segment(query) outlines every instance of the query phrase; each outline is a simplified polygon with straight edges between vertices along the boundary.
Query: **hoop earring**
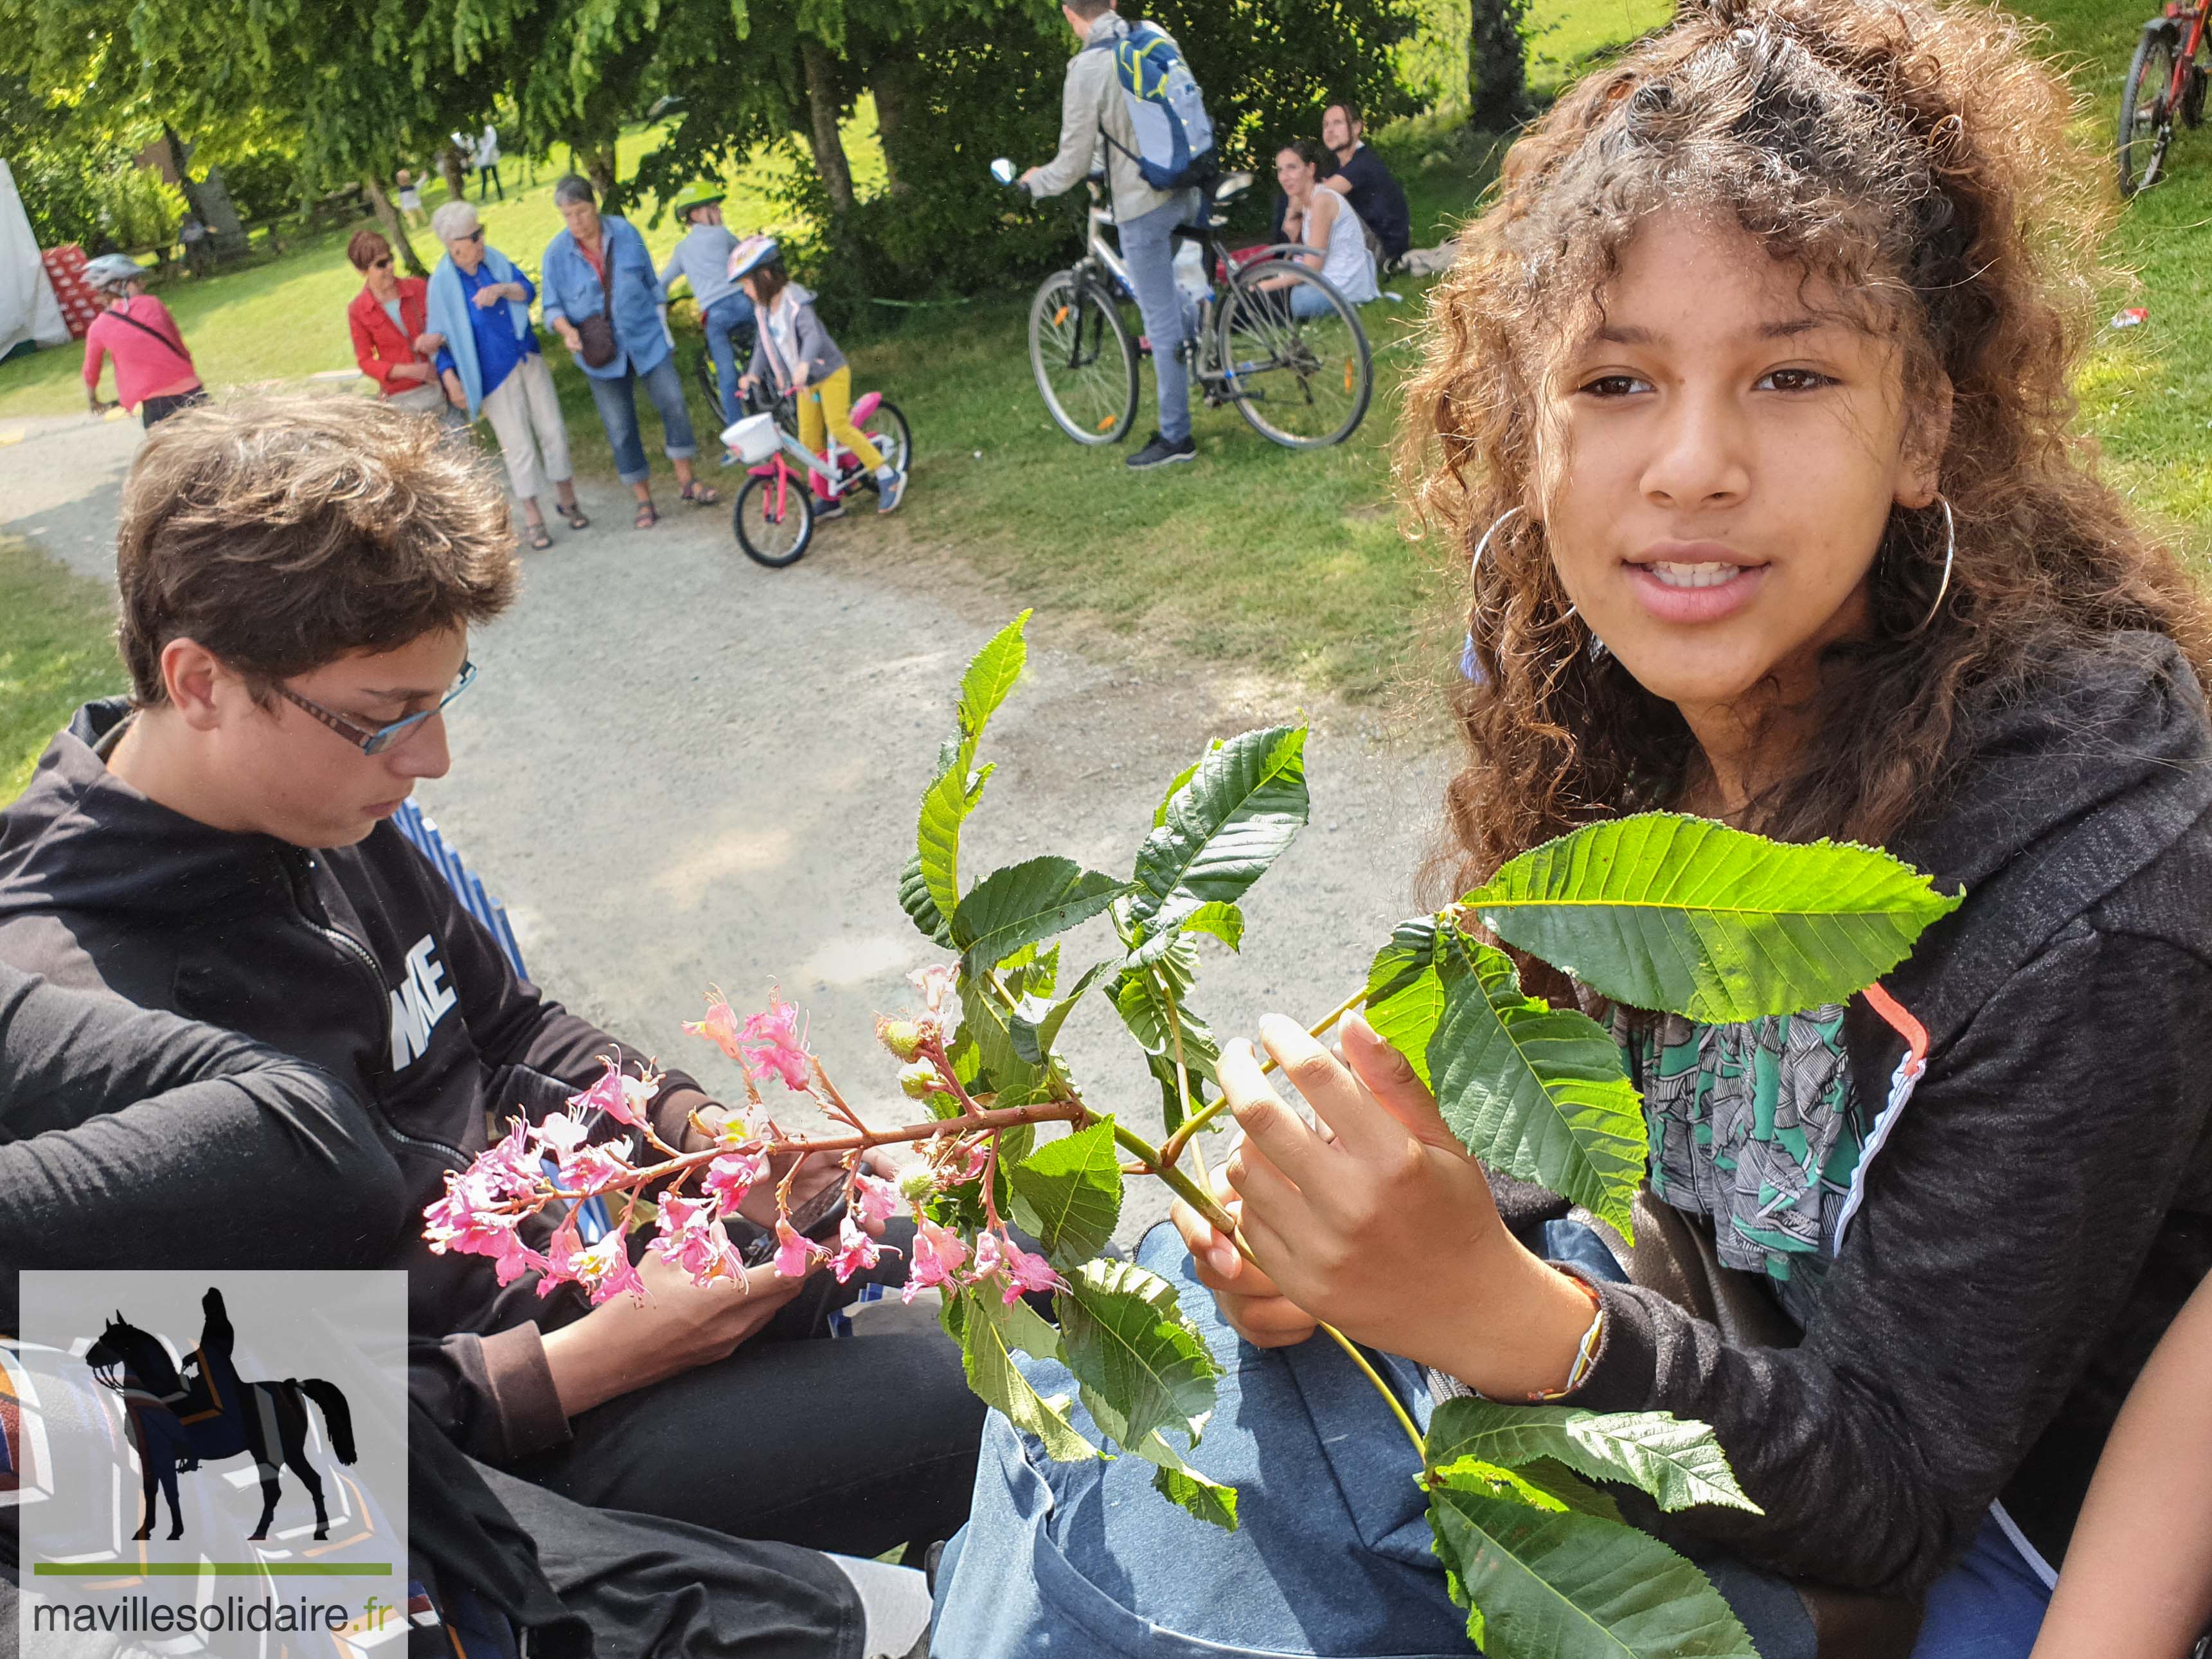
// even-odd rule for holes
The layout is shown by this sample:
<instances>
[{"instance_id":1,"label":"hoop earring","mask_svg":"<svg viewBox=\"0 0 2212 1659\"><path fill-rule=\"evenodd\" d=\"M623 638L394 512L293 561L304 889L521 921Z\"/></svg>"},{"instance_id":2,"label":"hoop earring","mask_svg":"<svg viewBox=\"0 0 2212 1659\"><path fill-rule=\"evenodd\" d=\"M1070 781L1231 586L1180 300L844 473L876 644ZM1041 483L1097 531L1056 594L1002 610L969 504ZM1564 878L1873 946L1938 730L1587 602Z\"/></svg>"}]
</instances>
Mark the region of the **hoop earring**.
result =
<instances>
[{"instance_id":1,"label":"hoop earring","mask_svg":"<svg viewBox=\"0 0 2212 1659\"><path fill-rule=\"evenodd\" d=\"M1497 532L1523 509L1516 505L1498 517L1485 532L1480 539L1470 561L1470 588L1478 575L1483 556ZM1469 681L1480 682L1483 678L1477 657L1474 631L1471 625L1464 638L1460 665L1462 678Z\"/></svg>"},{"instance_id":2,"label":"hoop earring","mask_svg":"<svg viewBox=\"0 0 2212 1659\"><path fill-rule=\"evenodd\" d=\"M1947 546L1938 591L1925 616L1913 627L1897 637L1907 639L1918 635L1931 625L1943 604L1953 573L1956 548L1955 517L1948 500L1939 492L1936 501L1942 507L1947 530Z\"/></svg>"}]
</instances>

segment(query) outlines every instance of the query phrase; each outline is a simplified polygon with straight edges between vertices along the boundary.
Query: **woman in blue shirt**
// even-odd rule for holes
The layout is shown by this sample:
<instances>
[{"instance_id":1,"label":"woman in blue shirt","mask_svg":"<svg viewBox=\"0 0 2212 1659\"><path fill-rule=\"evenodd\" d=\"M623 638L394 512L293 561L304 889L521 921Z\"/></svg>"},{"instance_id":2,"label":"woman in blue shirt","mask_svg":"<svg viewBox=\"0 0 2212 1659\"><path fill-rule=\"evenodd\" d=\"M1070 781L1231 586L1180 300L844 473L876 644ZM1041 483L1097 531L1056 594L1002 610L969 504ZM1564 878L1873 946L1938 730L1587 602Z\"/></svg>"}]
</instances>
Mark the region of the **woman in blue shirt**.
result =
<instances>
[{"instance_id":1,"label":"woman in blue shirt","mask_svg":"<svg viewBox=\"0 0 2212 1659\"><path fill-rule=\"evenodd\" d=\"M534 291L527 277L500 252L486 245L475 207L459 198L443 204L432 217L432 228L449 253L430 277L428 307L431 330L445 338L436 362L450 401L465 409L472 422L481 412L492 424L523 511L531 547L540 550L552 545L538 500L549 479L556 491L560 512L573 529L585 529L589 522L576 501L566 430L551 375L528 317Z\"/></svg>"},{"instance_id":2,"label":"woman in blue shirt","mask_svg":"<svg viewBox=\"0 0 2212 1659\"><path fill-rule=\"evenodd\" d=\"M554 197L567 227L547 245L543 263L544 319L563 339L587 380L622 479L632 487L638 505L635 526L646 530L657 522L635 401L634 384L641 383L660 416L666 456L672 460L684 501L714 505L719 494L693 476L696 446L671 342L660 314L661 294L657 273L639 231L621 217L599 214L590 183L571 173L556 182Z\"/></svg>"}]
</instances>

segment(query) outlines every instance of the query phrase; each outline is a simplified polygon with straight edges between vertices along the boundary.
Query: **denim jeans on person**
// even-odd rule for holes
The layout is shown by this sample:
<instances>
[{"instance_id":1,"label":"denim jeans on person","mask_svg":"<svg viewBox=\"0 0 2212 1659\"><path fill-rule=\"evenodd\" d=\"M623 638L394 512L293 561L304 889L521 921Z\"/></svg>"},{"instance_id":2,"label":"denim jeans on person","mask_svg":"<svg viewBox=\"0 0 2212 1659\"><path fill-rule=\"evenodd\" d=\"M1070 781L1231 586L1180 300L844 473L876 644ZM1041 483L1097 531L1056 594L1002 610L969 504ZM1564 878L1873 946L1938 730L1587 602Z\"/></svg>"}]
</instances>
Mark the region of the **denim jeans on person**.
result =
<instances>
[{"instance_id":1,"label":"denim jeans on person","mask_svg":"<svg viewBox=\"0 0 2212 1659\"><path fill-rule=\"evenodd\" d=\"M743 416L737 390L738 380L751 355L756 329L755 310L747 296L741 290L724 296L705 309L701 319L709 355L714 366L725 426L734 422Z\"/></svg>"},{"instance_id":2,"label":"denim jeans on person","mask_svg":"<svg viewBox=\"0 0 2212 1659\"><path fill-rule=\"evenodd\" d=\"M1334 1346L1319 1341L1270 1352L1243 1346L1221 1320L1173 1229L1158 1226L1141 1243L1137 1260L1175 1285L1182 1305L1229 1366L1194 1465L1240 1489L1240 1529L1230 1534L1192 1519L1151 1490L1152 1468L1136 1457L1059 1465L995 1412L987 1427L970 1522L946 1551L938 1580L934 1650L969 1659L1063 1655L1133 1659L1231 1659L1239 1655L1328 1656L1329 1659L1462 1659L1473 1650L1433 1551L1413 1451L1364 1378ZM1937 1584L1915 1659L2025 1659L2040 1616L1990 1543L2011 1551L1992 1522L1967 1562ZM1749 1630L1763 1659L1814 1659L1815 1634L1800 1597L1784 1580L1726 1557L1699 1562ZM1378 1368L1424 1425L1431 1405L1417 1367L1377 1354ZM1023 1360L1023 1371L1043 1395L1073 1394L1074 1381L1061 1366ZM1547 1246L1580 1262L1583 1254L1563 1238ZM1072 1414L1086 1434L1097 1431L1078 1404Z\"/></svg>"},{"instance_id":3,"label":"denim jeans on person","mask_svg":"<svg viewBox=\"0 0 2212 1659\"><path fill-rule=\"evenodd\" d=\"M1300 319L1310 319L1334 313L1334 307L1322 290L1310 283L1299 283L1290 292L1290 307L1292 317Z\"/></svg>"},{"instance_id":4,"label":"denim jeans on person","mask_svg":"<svg viewBox=\"0 0 2212 1659\"><path fill-rule=\"evenodd\" d=\"M1164 439L1180 444L1190 433L1188 369L1182 349L1192 329L1182 296L1175 279L1173 231L1180 225L1195 220L1199 211L1198 191L1184 191L1164 205L1120 225L1120 247L1150 343L1158 395L1159 431Z\"/></svg>"},{"instance_id":5,"label":"denim jeans on person","mask_svg":"<svg viewBox=\"0 0 2212 1659\"><path fill-rule=\"evenodd\" d=\"M671 459L690 459L697 452L675 353L665 353L656 366L641 375L628 367L619 377L586 377L593 400L611 447L619 477L624 483L632 485L647 481L651 474L642 444L633 388L641 384L659 415L664 431L664 453Z\"/></svg>"}]
</instances>

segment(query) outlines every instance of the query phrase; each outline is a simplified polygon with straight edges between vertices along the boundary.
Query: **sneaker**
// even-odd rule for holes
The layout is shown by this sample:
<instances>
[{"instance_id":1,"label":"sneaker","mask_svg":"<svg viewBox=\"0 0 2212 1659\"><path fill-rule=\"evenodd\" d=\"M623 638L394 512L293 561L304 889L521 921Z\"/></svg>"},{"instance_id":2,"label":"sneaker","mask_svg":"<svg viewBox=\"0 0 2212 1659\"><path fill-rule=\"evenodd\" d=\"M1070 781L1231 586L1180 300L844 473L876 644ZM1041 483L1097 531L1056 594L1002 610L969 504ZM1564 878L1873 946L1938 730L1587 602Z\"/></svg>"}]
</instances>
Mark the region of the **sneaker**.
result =
<instances>
[{"instance_id":1,"label":"sneaker","mask_svg":"<svg viewBox=\"0 0 2212 1659\"><path fill-rule=\"evenodd\" d=\"M1188 436L1178 442L1171 442L1155 431L1144 447L1127 459L1126 465L1130 470L1145 470L1176 463L1194 461L1197 454L1194 440Z\"/></svg>"},{"instance_id":2,"label":"sneaker","mask_svg":"<svg viewBox=\"0 0 2212 1659\"><path fill-rule=\"evenodd\" d=\"M890 483L878 485L878 514L889 514L896 510L902 502L907 483L907 475L903 471L895 473Z\"/></svg>"},{"instance_id":3,"label":"sneaker","mask_svg":"<svg viewBox=\"0 0 2212 1659\"><path fill-rule=\"evenodd\" d=\"M725 451L720 464L724 471L744 465L742 459L738 453L733 451Z\"/></svg>"},{"instance_id":4,"label":"sneaker","mask_svg":"<svg viewBox=\"0 0 2212 1659\"><path fill-rule=\"evenodd\" d=\"M826 501L817 499L813 505L813 517L817 523L847 517L847 508L844 500L841 497Z\"/></svg>"}]
</instances>

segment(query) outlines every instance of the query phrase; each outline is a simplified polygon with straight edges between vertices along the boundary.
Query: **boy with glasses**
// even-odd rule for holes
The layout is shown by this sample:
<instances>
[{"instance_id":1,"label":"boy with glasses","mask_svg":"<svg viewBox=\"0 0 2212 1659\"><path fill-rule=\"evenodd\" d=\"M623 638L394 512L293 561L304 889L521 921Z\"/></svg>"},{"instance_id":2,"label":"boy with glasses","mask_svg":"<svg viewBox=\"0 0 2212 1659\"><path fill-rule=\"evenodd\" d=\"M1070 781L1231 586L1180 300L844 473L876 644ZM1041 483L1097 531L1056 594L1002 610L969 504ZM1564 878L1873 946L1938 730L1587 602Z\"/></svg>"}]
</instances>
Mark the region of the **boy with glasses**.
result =
<instances>
[{"instance_id":1,"label":"boy with glasses","mask_svg":"<svg viewBox=\"0 0 2212 1659\"><path fill-rule=\"evenodd\" d=\"M352 1241L360 1263L409 1271L416 1399L465 1450L584 1502L862 1556L949 1534L963 1518L981 1419L950 1341L920 1329L836 1343L780 1340L826 1334L832 1287L758 1271L745 1285L697 1286L651 1257L641 1267L653 1296L588 1308L573 1285L540 1298L534 1273L501 1286L486 1261L428 1252L420 1213L514 1113L538 1121L600 1076L604 1054L636 1073L656 1045L618 1042L517 978L495 941L389 821L418 781L449 769L444 709L472 683L469 631L506 610L517 586L507 501L483 459L424 422L372 403L342 399L232 404L164 425L142 449L126 487L118 538L119 638L132 696L86 705L47 749L25 794L0 817L0 962L235 1030L324 1068L368 1103L398 1164L409 1200L398 1231ZM697 1147L718 1110L691 1078L671 1072L653 1106L659 1136ZM777 1419L787 1434L722 1434L713 1424ZM795 1199L838 1176L826 1167L798 1172ZM843 1423L871 1423L866 1445L842 1443Z\"/></svg>"}]
</instances>

